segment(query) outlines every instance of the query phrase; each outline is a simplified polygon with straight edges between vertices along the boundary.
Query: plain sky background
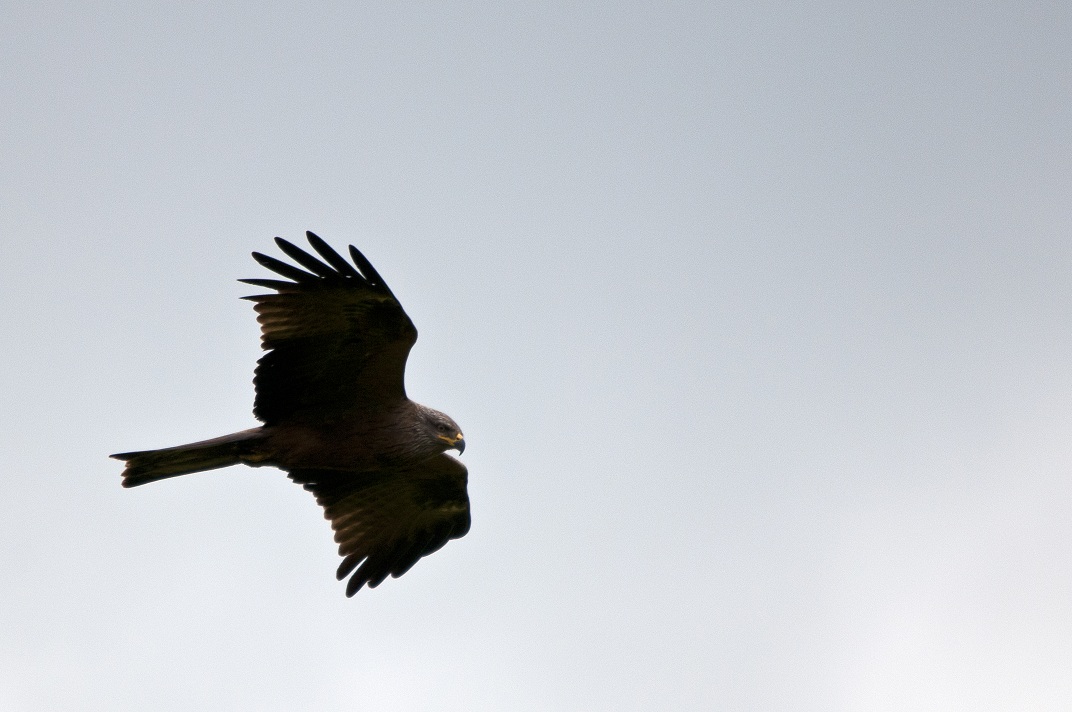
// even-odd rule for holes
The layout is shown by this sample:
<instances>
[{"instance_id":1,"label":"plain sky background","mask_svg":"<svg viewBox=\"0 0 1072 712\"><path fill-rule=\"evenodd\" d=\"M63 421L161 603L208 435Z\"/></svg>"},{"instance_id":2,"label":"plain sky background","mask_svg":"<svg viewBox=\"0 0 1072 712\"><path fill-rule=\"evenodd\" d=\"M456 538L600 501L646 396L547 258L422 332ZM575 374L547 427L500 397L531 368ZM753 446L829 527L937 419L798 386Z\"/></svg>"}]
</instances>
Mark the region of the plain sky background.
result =
<instances>
[{"instance_id":1,"label":"plain sky background","mask_svg":"<svg viewBox=\"0 0 1072 712\"><path fill-rule=\"evenodd\" d=\"M1072 4L1007 2L485 3L55 3L9 3L0 19L0 354L3 496L0 500L0 710L883 710L1066 710L1072 708L1072 56ZM421 330L408 370L409 395L456 417L467 434L473 530L398 578L346 600L329 527L312 498L275 470L232 468L123 491L112 452L169 446L249 427L258 331L240 277L266 276L247 253L274 250L275 234L300 242L306 229L367 253Z\"/></svg>"}]
</instances>

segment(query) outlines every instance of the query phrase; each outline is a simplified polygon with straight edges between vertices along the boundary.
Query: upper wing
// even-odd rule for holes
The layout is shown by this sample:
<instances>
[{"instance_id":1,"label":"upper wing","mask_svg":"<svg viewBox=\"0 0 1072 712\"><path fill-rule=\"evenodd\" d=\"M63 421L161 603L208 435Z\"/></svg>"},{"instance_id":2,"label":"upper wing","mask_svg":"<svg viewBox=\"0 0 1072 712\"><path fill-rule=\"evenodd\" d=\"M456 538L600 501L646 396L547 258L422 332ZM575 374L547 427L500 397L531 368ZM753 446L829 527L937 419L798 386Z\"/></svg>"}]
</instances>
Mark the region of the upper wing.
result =
<instances>
[{"instance_id":1,"label":"upper wing","mask_svg":"<svg viewBox=\"0 0 1072 712\"><path fill-rule=\"evenodd\" d=\"M446 454L442 454L410 468L374 472L351 472L316 470L296 470L289 473L290 478L312 492L330 520L343 559L336 576L340 580L353 573L346 587L346 596L352 596L366 584L373 589L389 575L397 578L410 569L419 559L436 551L450 540L464 536L470 529L470 512L467 491L467 470L461 462Z\"/></svg>"},{"instance_id":2,"label":"upper wing","mask_svg":"<svg viewBox=\"0 0 1072 712\"><path fill-rule=\"evenodd\" d=\"M404 373L407 357L418 333L396 298L366 258L350 245L353 266L311 231L307 239L323 261L277 236L276 244L305 270L256 252L252 256L262 265L292 281L268 279L245 279L239 281L272 289L278 293L245 297L254 302L262 332L262 347L269 351L258 362L254 381L256 389L254 416L268 424L311 416L319 418L358 407L374 408L383 402L405 398Z\"/></svg>"}]
</instances>

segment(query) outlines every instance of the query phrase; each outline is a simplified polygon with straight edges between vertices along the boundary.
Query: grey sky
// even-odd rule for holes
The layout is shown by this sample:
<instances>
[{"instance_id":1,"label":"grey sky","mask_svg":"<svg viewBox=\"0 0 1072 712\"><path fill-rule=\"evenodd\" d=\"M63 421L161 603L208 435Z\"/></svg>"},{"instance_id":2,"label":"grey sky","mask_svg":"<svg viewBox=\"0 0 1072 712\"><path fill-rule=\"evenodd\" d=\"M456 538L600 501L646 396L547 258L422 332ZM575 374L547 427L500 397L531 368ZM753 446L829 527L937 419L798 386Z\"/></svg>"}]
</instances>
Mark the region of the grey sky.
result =
<instances>
[{"instance_id":1,"label":"grey sky","mask_svg":"<svg viewBox=\"0 0 1072 712\"><path fill-rule=\"evenodd\" d=\"M1015 3L568 3L163 4L34 2L6 9L0 31L0 231L3 251L0 440L7 471L0 524L0 710L376 709L381 710L1067 710L1072 703L1072 437L1071 6ZM421 331L407 374L411 397L452 414L466 431L474 528L401 578L346 600L329 527L312 498L276 471L231 468L124 491L111 452L173 445L249 427L258 331L238 277L262 276L249 251L271 251L274 234L298 241L309 228L337 247L360 246L390 284Z\"/></svg>"}]
</instances>

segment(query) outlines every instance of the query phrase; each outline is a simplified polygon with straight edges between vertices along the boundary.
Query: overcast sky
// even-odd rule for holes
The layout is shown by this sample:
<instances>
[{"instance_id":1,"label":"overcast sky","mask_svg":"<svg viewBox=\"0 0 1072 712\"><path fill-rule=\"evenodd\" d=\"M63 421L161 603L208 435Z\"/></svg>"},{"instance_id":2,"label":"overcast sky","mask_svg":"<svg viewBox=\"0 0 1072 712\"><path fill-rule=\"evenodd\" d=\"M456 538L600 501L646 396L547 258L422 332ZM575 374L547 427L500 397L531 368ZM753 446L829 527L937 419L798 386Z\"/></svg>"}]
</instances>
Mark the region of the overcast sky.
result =
<instances>
[{"instance_id":1,"label":"overcast sky","mask_svg":"<svg viewBox=\"0 0 1072 712\"><path fill-rule=\"evenodd\" d=\"M738 3L55 3L8 6L0 26L0 374L4 492L0 502L0 710L415 710L1066 710L1072 707L1072 52L1072 4L1012 2ZM266 276L248 252L275 252L273 235L300 241L309 228L337 247L357 244L391 285L421 332L406 375L411 397L453 415L466 432L473 530L400 577L346 599L329 526L312 497L273 469L232 468L125 490L109 453L174 445L250 427L258 330L239 278Z\"/></svg>"}]
</instances>

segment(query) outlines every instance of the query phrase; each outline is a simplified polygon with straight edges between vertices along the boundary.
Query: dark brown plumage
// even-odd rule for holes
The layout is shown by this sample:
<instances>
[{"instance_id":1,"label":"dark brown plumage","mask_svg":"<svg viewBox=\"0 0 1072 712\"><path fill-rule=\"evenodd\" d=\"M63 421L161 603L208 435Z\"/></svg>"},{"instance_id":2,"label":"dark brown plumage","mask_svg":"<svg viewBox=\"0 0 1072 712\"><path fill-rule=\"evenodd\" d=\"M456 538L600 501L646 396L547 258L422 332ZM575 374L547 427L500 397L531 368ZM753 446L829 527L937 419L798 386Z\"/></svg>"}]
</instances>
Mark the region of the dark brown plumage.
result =
<instances>
[{"instance_id":1,"label":"dark brown plumage","mask_svg":"<svg viewBox=\"0 0 1072 712\"><path fill-rule=\"evenodd\" d=\"M211 440L165 449L111 455L126 462L122 486L132 487L165 478L238 464L277 466L314 495L332 524L343 561L336 575L340 580L348 576L347 596L407 572L418 560L468 532L470 521L466 467L445 451L464 449L465 442L457 424L445 414L409 400L404 387L405 363L418 332L394 295L367 259L350 245L351 264L311 231L306 236L321 260L279 237L275 243L304 270L255 251L252 255L260 264L287 279L246 279L240 281L276 291L251 297L261 325L264 354L256 367L254 415L265 425Z\"/></svg>"}]
</instances>

